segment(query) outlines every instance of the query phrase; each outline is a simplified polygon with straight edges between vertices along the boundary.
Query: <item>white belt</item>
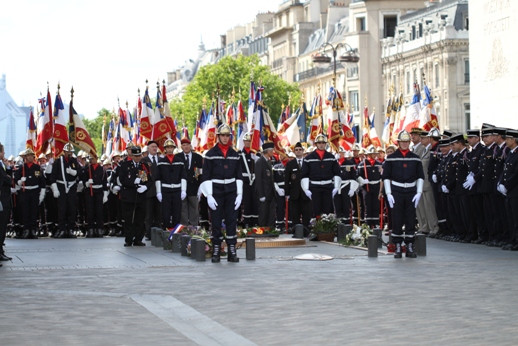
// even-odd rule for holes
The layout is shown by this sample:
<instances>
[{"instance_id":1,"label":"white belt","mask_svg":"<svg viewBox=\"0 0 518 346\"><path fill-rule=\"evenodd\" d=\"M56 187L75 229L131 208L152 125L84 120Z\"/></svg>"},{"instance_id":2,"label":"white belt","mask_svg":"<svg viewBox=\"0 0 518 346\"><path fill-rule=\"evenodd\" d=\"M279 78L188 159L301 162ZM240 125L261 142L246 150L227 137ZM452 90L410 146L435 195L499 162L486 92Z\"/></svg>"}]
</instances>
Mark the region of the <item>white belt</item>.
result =
<instances>
[{"instance_id":1,"label":"white belt","mask_svg":"<svg viewBox=\"0 0 518 346\"><path fill-rule=\"evenodd\" d=\"M94 189L99 189L103 187L103 185L92 185L90 186Z\"/></svg>"},{"instance_id":2,"label":"white belt","mask_svg":"<svg viewBox=\"0 0 518 346\"><path fill-rule=\"evenodd\" d=\"M76 181L71 181L73 182L68 182L69 185L68 186L70 187L74 185ZM66 185L66 182L59 180L56 181L61 184Z\"/></svg>"},{"instance_id":3,"label":"white belt","mask_svg":"<svg viewBox=\"0 0 518 346\"><path fill-rule=\"evenodd\" d=\"M376 180L378 181L369 181L368 184L376 184L380 183L380 180Z\"/></svg>"},{"instance_id":4,"label":"white belt","mask_svg":"<svg viewBox=\"0 0 518 346\"><path fill-rule=\"evenodd\" d=\"M410 188L416 186L416 181L409 183L401 183L393 181L390 183L396 186L406 188Z\"/></svg>"},{"instance_id":5,"label":"white belt","mask_svg":"<svg viewBox=\"0 0 518 346\"><path fill-rule=\"evenodd\" d=\"M27 190L31 190L36 189L41 187L38 185L34 186L26 186L23 188Z\"/></svg>"},{"instance_id":6,"label":"white belt","mask_svg":"<svg viewBox=\"0 0 518 346\"><path fill-rule=\"evenodd\" d=\"M237 180L234 178L230 178L232 179L212 179L213 184L214 183L223 184L227 184L235 182Z\"/></svg>"},{"instance_id":7,"label":"white belt","mask_svg":"<svg viewBox=\"0 0 518 346\"><path fill-rule=\"evenodd\" d=\"M281 182L275 183L279 186L284 186L285 184L284 180L283 182Z\"/></svg>"},{"instance_id":8,"label":"white belt","mask_svg":"<svg viewBox=\"0 0 518 346\"><path fill-rule=\"evenodd\" d=\"M243 177L252 178L254 177L254 174L253 173L249 174L247 173L243 173L242 175Z\"/></svg>"},{"instance_id":9,"label":"white belt","mask_svg":"<svg viewBox=\"0 0 518 346\"><path fill-rule=\"evenodd\" d=\"M317 185L325 185L333 183L333 181L331 180L328 180L324 181L310 181L312 184Z\"/></svg>"},{"instance_id":10,"label":"white belt","mask_svg":"<svg viewBox=\"0 0 518 346\"><path fill-rule=\"evenodd\" d=\"M160 186L164 187L169 188L180 188L181 186L181 184L163 184Z\"/></svg>"}]
</instances>

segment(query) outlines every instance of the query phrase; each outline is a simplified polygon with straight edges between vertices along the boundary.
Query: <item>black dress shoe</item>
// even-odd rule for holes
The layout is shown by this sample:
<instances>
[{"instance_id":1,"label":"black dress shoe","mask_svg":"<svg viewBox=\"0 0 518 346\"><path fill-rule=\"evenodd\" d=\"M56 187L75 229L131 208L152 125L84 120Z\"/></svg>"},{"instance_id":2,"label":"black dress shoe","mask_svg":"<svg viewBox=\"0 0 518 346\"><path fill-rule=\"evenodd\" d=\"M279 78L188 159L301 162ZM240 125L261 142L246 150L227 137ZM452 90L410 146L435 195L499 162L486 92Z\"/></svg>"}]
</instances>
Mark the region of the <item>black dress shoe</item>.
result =
<instances>
[{"instance_id":1,"label":"black dress shoe","mask_svg":"<svg viewBox=\"0 0 518 346\"><path fill-rule=\"evenodd\" d=\"M515 245L511 244L507 244L502 246L502 250L509 250Z\"/></svg>"},{"instance_id":2,"label":"black dress shoe","mask_svg":"<svg viewBox=\"0 0 518 346\"><path fill-rule=\"evenodd\" d=\"M4 254L0 254L0 261L8 261L12 260L12 258L7 256Z\"/></svg>"},{"instance_id":3,"label":"black dress shoe","mask_svg":"<svg viewBox=\"0 0 518 346\"><path fill-rule=\"evenodd\" d=\"M146 244L142 242L133 242L133 246L146 246Z\"/></svg>"},{"instance_id":4,"label":"black dress shoe","mask_svg":"<svg viewBox=\"0 0 518 346\"><path fill-rule=\"evenodd\" d=\"M133 245L130 243L124 243L124 247L130 247Z\"/></svg>"},{"instance_id":5,"label":"black dress shoe","mask_svg":"<svg viewBox=\"0 0 518 346\"><path fill-rule=\"evenodd\" d=\"M518 245L515 245L513 246L508 250L513 251L518 251Z\"/></svg>"}]
</instances>

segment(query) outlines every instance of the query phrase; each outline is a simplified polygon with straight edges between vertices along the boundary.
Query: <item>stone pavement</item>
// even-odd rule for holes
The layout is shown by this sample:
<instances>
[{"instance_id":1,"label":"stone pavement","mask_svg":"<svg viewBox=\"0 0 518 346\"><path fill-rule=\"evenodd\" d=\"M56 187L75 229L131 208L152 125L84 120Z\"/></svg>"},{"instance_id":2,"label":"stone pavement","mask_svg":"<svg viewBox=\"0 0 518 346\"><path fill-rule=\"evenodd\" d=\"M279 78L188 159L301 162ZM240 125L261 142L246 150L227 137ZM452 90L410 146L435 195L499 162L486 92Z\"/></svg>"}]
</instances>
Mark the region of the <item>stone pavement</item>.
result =
<instances>
[{"instance_id":1,"label":"stone pavement","mask_svg":"<svg viewBox=\"0 0 518 346\"><path fill-rule=\"evenodd\" d=\"M397 260L391 256L381 255L377 258L367 258L367 252L313 241L305 247L257 249L255 261L246 261L244 249L239 250L240 264L200 262L153 247L124 248L122 238L99 239L72 239L6 240L6 253L14 259L0 268L0 309L3 317L0 329L0 345L340 345L515 345L518 337L518 253L479 245L452 243L428 238L427 257ZM304 253L316 253L334 256L332 261L297 261L292 256Z\"/></svg>"}]
</instances>

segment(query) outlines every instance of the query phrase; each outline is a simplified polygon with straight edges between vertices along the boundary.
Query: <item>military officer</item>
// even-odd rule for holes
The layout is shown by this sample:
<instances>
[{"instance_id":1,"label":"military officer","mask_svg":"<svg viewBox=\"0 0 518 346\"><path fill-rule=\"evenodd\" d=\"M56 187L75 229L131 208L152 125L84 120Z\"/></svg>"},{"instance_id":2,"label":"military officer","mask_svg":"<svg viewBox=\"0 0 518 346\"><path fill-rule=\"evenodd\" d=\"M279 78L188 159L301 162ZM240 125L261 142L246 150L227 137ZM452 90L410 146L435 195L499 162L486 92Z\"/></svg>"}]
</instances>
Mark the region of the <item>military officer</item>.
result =
<instances>
[{"instance_id":1,"label":"military officer","mask_svg":"<svg viewBox=\"0 0 518 346\"><path fill-rule=\"evenodd\" d=\"M221 229L223 219L225 220L226 230L226 240L228 247L228 255L227 260L230 262L239 262L236 251L237 235L236 237L237 215L237 210L241 204L243 196L243 180L239 154L232 148L230 139L231 133L230 127L226 124L222 124L218 128L216 133L218 140L217 144L205 154L203 166L203 182L200 187L201 192L206 196L208 205L212 211L212 232L213 252L212 263L219 263L221 254L221 243L223 239L223 234Z\"/></svg>"},{"instance_id":2,"label":"military officer","mask_svg":"<svg viewBox=\"0 0 518 346\"><path fill-rule=\"evenodd\" d=\"M403 130L398 135L398 150L386 158L382 176L385 190L390 207L393 209L393 226L392 235L396 248L394 258L402 258L402 250L401 245L404 240L406 246L406 257L413 258L417 257L413 248L415 229L416 209L422 193L424 176L421 159L414 153L409 151L410 140L410 136L408 132ZM403 235L403 225L405 228L405 235Z\"/></svg>"},{"instance_id":3,"label":"military officer","mask_svg":"<svg viewBox=\"0 0 518 346\"><path fill-rule=\"evenodd\" d=\"M82 175L82 180L85 187L84 191L86 208L87 225L86 238L98 237L102 238L104 233L103 212L103 206L108 200L107 176L105 171L98 161L96 154L94 153L89 156L90 163L84 167Z\"/></svg>"},{"instance_id":4,"label":"military officer","mask_svg":"<svg viewBox=\"0 0 518 346\"><path fill-rule=\"evenodd\" d=\"M243 178L243 214L242 212L243 223L245 226L253 226L257 225L258 217L258 200L255 195L255 163L259 158L251 148L251 135L247 132L243 137L243 141L244 145L243 150L239 152Z\"/></svg>"},{"instance_id":5,"label":"military officer","mask_svg":"<svg viewBox=\"0 0 518 346\"><path fill-rule=\"evenodd\" d=\"M506 128L495 128L494 131L496 133L495 142L497 146L495 155L494 178L495 182L494 189L496 196L496 205L495 213L496 229L497 233L495 241L495 245L501 247L509 243L509 231L508 218L505 205L505 197L500 193L496 192L496 184L503 171L504 164L509 151L509 148L505 145L506 135Z\"/></svg>"},{"instance_id":6,"label":"military officer","mask_svg":"<svg viewBox=\"0 0 518 346\"><path fill-rule=\"evenodd\" d=\"M304 148L299 141L294 147L295 159L288 162L285 169L285 196L289 201L289 212L290 224L293 226L297 224L302 224L304 227L304 235L306 238L309 234L309 224L312 212L311 201L303 191L300 183L302 171Z\"/></svg>"},{"instance_id":7,"label":"military officer","mask_svg":"<svg viewBox=\"0 0 518 346\"><path fill-rule=\"evenodd\" d=\"M418 210L421 209L423 219L423 223L419 223L419 232L433 237L438 231L438 221L435 206L434 194L432 189L432 185L430 181L429 172L428 168L433 154L432 150L433 144L438 149L438 139L440 138L440 134L438 130L433 127L430 132L426 131L422 131L421 136L421 144L424 148L424 152L421 156L425 178L424 177L423 193L418 206Z\"/></svg>"},{"instance_id":8,"label":"military officer","mask_svg":"<svg viewBox=\"0 0 518 346\"><path fill-rule=\"evenodd\" d=\"M509 150L506 157L502 173L499 178L497 185L498 192L506 197L506 206L507 210L509 231L510 231L509 244L503 246L502 249L505 250L518 251L518 153L516 149L518 146L518 131L509 129L506 132L506 145Z\"/></svg>"},{"instance_id":9,"label":"military officer","mask_svg":"<svg viewBox=\"0 0 518 346\"><path fill-rule=\"evenodd\" d=\"M155 185L157 194L156 197L162 204L162 224L165 229L171 229L181 222L182 201L187 197L187 191L186 172L184 166L185 162L181 154L173 154L177 146L172 139L168 139L164 142L165 156L159 159Z\"/></svg>"},{"instance_id":10,"label":"military officer","mask_svg":"<svg viewBox=\"0 0 518 346\"><path fill-rule=\"evenodd\" d=\"M365 207L365 222L372 228L378 227L380 219L379 220L380 210L380 203L379 199L382 164L376 160L377 152L374 146L370 146L366 151L367 156L358 166L357 172L358 178L358 182L363 188L363 192Z\"/></svg>"},{"instance_id":11,"label":"military officer","mask_svg":"<svg viewBox=\"0 0 518 346\"><path fill-rule=\"evenodd\" d=\"M146 206L145 199L146 193L152 182L151 171L149 166L146 162L141 162L142 156L141 148L134 145L131 149L127 149L130 159L121 163L120 170L118 174L118 178L121 186L120 192L124 224L125 240L124 247L135 246L146 246L142 241L145 231L145 224Z\"/></svg>"},{"instance_id":12,"label":"military officer","mask_svg":"<svg viewBox=\"0 0 518 346\"><path fill-rule=\"evenodd\" d=\"M256 196L259 201L259 214L258 225L262 227L267 227L271 229L275 229L275 214L276 208L275 189L273 173L272 160L274 149L274 143L267 142L262 145L262 156L257 161L255 165L256 189Z\"/></svg>"},{"instance_id":13,"label":"military officer","mask_svg":"<svg viewBox=\"0 0 518 346\"><path fill-rule=\"evenodd\" d=\"M15 173L14 179L20 188L21 188L19 194L23 217L23 238L38 238L38 207L43 201L45 197L45 182L40 165L35 162L35 155L31 148L25 151L26 161Z\"/></svg>"},{"instance_id":14,"label":"military officer","mask_svg":"<svg viewBox=\"0 0 518 346\"><path fill-rule=\"evenodd\" d=\"M345 158L345 149L340 146L339 151L338 165L339 163L341 182L340 189L334 197L334 203L336 216L345 224L349 224L353 221L350 217L351 205L351 198L353 197L359 186L358 182L356 181L357 177L356 171L357 167L353 160Z\"/></svg>"}]
</instances>

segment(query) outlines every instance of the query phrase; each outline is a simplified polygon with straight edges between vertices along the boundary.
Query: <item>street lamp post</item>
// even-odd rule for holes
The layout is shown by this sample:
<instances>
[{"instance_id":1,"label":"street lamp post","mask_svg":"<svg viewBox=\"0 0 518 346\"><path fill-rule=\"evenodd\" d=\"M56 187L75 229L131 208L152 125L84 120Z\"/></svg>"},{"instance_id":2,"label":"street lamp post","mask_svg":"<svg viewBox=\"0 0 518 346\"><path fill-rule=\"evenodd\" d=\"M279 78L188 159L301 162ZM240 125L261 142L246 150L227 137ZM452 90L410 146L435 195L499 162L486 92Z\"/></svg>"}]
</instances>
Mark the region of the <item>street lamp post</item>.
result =
<instances>
[{"instance_id":1,"label":"street lamp post","mask_svg":"<svg viewBox=\"0 0 518 346\"><path fill-rule=\"evenodd\" d=\"M347 63L356 63L361 59L356 52L349 44L345 43L339 43L334 46L330 43L326 42L320 48L320 52L313 56L312 61L318 64L327 63L331 63L331 58L325 52L326 47L331 47L333 54L333 86L335 86L336 80L336 68L337 60L336 62L337 54L337 50L341 47L345 48L345 53L339 57L339 61Z\"/></svg>"}]
</instances>

